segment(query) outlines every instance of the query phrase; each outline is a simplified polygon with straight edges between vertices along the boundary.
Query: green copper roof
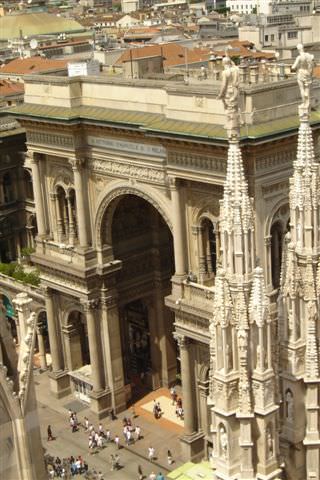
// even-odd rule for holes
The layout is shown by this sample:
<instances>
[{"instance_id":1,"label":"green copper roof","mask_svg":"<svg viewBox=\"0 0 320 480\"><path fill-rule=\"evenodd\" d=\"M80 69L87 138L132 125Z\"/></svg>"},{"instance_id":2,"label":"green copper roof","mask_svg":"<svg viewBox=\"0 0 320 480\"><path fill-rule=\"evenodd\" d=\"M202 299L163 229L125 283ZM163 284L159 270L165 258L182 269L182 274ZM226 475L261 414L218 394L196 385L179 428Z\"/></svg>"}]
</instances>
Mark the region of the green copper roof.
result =
<instances>
[{"instance_id":1,"label":"green copper roof","mask_svg":"<svg viewBox=\"0 0 320 480\"><path fill-rule=\"evenodd\" d=\"M44 12L38 13L22 13L7 15L0 17L0 40L4 40L7 41L8 39L19 38L22 30L23 37L33 37L39 35L66 32L66 33L83 31L86 29L76 21L68 18L62 17Z\"/></svg>"},{"instance_id":2,"label":"green copper roof","mask_svg":"<svg viewBox=\"0 0 320 480\"><path fill-rule=\"evenodd\" d=\"M36 104L30 104L26 103L15 107L6 112L22 118L30 118L42 120L72 123L81 121L86 122L96 122L104 124L121 125L125 125L132 128L141 128L149 132L174 136L192 137L202 139L226 140L226 131L222 125L168 119L164 115L141 112L111 109L99 107L82 106L73 108L49 106ZM241 139L257 139L298 129L299 123L298 115L276 120L259 124L247 125L241 128ZM320 112L312 112L311 117L311 124L315 124L320 123Z\"/></svg>"}]
</instances>

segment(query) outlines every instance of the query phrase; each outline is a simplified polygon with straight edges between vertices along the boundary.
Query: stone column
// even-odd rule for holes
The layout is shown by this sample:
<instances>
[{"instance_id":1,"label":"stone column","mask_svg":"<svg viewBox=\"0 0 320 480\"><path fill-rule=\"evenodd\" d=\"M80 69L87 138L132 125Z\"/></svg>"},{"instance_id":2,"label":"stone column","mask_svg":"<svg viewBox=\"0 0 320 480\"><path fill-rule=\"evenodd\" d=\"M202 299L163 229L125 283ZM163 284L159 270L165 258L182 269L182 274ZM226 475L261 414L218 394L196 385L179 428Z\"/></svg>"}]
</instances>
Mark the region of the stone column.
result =
<instances>
[{"instance_id":1,"label":"stone column","mask_svg":"<svg viewBox=\"0 0 320 480\"><path fill-rule=\"evenodd\" d=\"M73 159L68 159L72 167L74 175L74 183L76 195L76 204L78 229L79 241L80 246L84 247L88 246L88 237L86 221L86 215L85 200L83 183L82 176L82 172L85 160L82 158L77 158Z\"/></svg>"},{"instance_id":2,"label":"stone column","mask_svg":"<svg viewBox=\"0 0 320 480\"><path fill-rule=\"evenodd\" d=\"M47 370L47 364L46 357L45 344L43 332L43 327L40 323L39 325L38 323L36 331L37 332L38 348L39 352L40 368L43 370Z\"/></svg>"},{"instance_id":3,"label":"stone column","mask_svg":"<svg viewBox=\"0 0 320 480\"><path fill-rule=\"evenodd\" d=\"M120 330L119 314L117 302L117 292L112 289L103 288L101 293L103 340L105 354L106 370L106 376L111 393L111 400L112 408L117 412L123 411L126 407L126 402L124 384L123 361L122 354Z\"/></svg>"},{"instance_id":4,"label":"stone column","mask_svg":"<svg viewBox=\"0 0 320 480\"><path fill-rule=\"evenodd\" d=\"M155 298L153 295L152 297L144 300L148 310L148 317L150 336L150 348L152 368L152 390L157 390L160 386L160 380L162 361L162 357L160 349L160 342L158 329L160 318L157 317L156 304ZM160 286L157 287L160 288Z\"/></svg>"},{"instance_id":5,"label":"stone column","mask_svg":"<svg viewBox=\"0 0 320 480\"><path fill-rule=\"evenodd\" d=\"M4 204L4 198L3 183L3 177L1 177L0 180L0 205Z\"/></svg>"},{"instance_id":6,"label":"stone column","mask_svg":"<svg viewBox=\"0 0 320 480\"><path fill-rule=\"evenodd\" d=\"M191 343L189 339L181 335L177 335L177 339L180 351L181 374L182 390L183 401L184 417L184 435L191 435L195 432L196 428L196 422L194 404L194 386L192 380L193 376L192 368L190 347Z\"/></svg>"},{"instance_id":7,"label":"stone column","mask_svg":"<svg viewBox=\"0 0 320 480\"><path fill-rule=\"evenodd\" d=\"M53 373L57 372L61 372L63 368L62 366L63 364L61 356L61 349L60 340L58 336L57 325L56 314L53 301L53 296L51 291L48 288L45 293L45 297L47 318L49 338L51 358L52 360L52 369Z\"/></svg>"},{"instance_id":8,"label":"stone column","mask_svg":"<svg viewBox=\"0 0 320 480\"><path fill-rule=\"evenodd\" d=\"M213 272L212 263L211 251L210 244L210 236L208 228L205 236L206 244L206 260L207 272L209 276L211 276Z\"/></svg>"},{"instance_id":9,"label":"stone column","mask_svg":"<svg viewBox=\"0 0 320 480\"><path fill-rule=\"evenodd\" d=\"M40 171L39 166L39 162L40 158L38 154L34 153L31 158L31 162L33 185L35 206L36 210L36 214L38 233L39 236L44 236L46 233L46 228L44 210L44 202L42 192Z\"/></svg>"},{"instance_id":10,"label":"stone column","mask_svg":"<svg viewBox=\"0 0 320 480\"><path fill-rule=\"evenodd\" d=\"M57 195L55 192L51 192L49 196L51 201L52 227L52 231L54 240L58 242L61 242L62 238L62 236L59 231L58 212L59 207L57 199ZM61 230L61 226L60 224L60 228Z\"/></svg>"},{"instance_id":11,"label":"stone column","mask_svg":"<svg viewBox=\"0 0 320 480\"><path fill-rule=\"evenodd\" d=\"M75 227L73 219L73 215L71 201L70 194L65 198L67 198L68 214L69 220L68 237L69 243L72 247L74 245L75 241Z\"/></svg>"},{"instance_id":12,"label":"stone column","mask_svg":"<svg viewBox=\"0 0 320 480\"><path fill-rule=\"evenodd\" d=\"M174 254L175 260L175 276L185 276L187 268L186 253L185 228L185 212L182 207L181 194L181 189L178 182L176 178L170 178L170 186L172 207L173 229Z\"/></svg>"},{"instance_id":13,"label":"stone column","mask_svg":"<svg viewBox=\"0 0 320 480\"><path fill-rule=\"evenodd\" d=\"M180 438L181 442L181 449L183 461L196 461L203 457L204 453L204 434L202 431L198 432L197 425L196 401L195 394L194 371L194 362L192 357L191 344L190 340L186 337L176 333L176 338L178 342L180 350L181 375L182 387L182 395L184 414L184 435Z\"/></svg>"},{"instance_id":14,"label":"stone column","mask_svg":"<svg viewBox=\"0 0 320 480\"><path fill-rule=\"evenodd\" d=\"M104 389L103 374L104 371L101 353L101 333L98 334L96 314L96 310L98 306L98 300L92 300L85 303L84 308L87 324L88 335L90 356L91 372L91 376L93 387L93 392L100 392Z\"/></svg>"},{"instance_id":15,"label":"stone column","mask_svg":"<svg viewBox=\"0 0 320 480\"><path fill-rule=\"evenodd\" d=\"M17 313L19 326L20 326L20 337L22 341L25 337L26 333L26 328L25 321L29 316L31 312L31 306L32 300L28 295L27 293L23 292L17 295L13 301L14 306Z\"/></svg>"},{"instance_id":16,"label":"stone column","mask_svg":"<svg viewBox=\"0 0 320 480\"><path fill-rule=\"evenodd\" d=\"M271 248L271 237L270 235L264 237L265 249L265 261L266 269L265 267L266 273L266 284L269 285L272 283L272 279L271 272L272 267Z\"/></svg>"},{"instance_id":17,"label":"stone column","mask_svg":"<svg viewBox=\"0 0 320 480\"><path fill-rule=\"evenodd\" d=\"M202 284L206 276L206 258L204 248L204 228L202 227L198 227L198 235L199 255L199 279Z\"/></svg>"}]
</instances>

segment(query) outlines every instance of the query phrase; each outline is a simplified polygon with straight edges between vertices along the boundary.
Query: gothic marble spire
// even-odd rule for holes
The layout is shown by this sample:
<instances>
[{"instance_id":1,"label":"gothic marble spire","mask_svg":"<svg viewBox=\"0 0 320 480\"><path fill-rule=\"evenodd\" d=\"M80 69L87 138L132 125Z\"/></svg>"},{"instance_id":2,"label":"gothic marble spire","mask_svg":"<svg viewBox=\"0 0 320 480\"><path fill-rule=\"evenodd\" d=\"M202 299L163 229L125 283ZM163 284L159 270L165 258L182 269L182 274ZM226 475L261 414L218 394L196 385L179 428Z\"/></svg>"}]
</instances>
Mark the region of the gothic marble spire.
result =
<instances>
[{"instance_id":1,"label":"gothic marble spire","mask_svg":"<svg viewBox=\"0 0 320 480\"><path fill-rule=\"evenodd\" d=\"M319 163L315 159L312 131L308 120L301 118L298 136L298 143L297 156L294 165L294 171L293 176L290 181L290 203L292 231L292 239L299 249L308 249L309 252L318 245L318 217L320 197ZM314 230L314 235L310 234L312 229Z\"/></svg>"}]
</instances>

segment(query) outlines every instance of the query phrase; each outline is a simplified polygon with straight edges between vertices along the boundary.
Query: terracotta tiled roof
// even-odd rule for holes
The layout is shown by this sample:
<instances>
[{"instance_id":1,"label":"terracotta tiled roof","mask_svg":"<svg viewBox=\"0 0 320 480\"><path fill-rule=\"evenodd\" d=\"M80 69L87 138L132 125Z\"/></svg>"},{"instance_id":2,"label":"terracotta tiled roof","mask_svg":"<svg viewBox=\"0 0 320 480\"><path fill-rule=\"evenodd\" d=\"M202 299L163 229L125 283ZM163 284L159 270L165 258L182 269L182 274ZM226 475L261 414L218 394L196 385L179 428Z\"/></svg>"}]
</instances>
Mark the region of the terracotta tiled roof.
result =
<instances>
[{"instance_id":1,"label":"terracotta tiled roof","mask_svg":"<svg viewBox=\"0 0 320 480\"><path fill-rule=\"evenodd\" d=\"M167 67L178 65L183 65L187 62L189 64L208 60L211 51L207 48L199 49L187 49L180 45L173 43L166 44L145 46L140 48L131 49L131 58L129 49L124 52L115 64L121 65L124 62L128 61L132 58L133 60L141 58L163 55L164 59L164 66Z\"/></svg>"},{"instance_id":2,"label":"terracotta tiled roof","mask_svg":"<svg viewBox=\"0 0 320 480\"><path fill-rule=\"evenodd\" d=\"M39 73L52 72L52 71L65 69L67 66L68 60L52 60L48 59L38 56L33 57L20 59L18 58L13 60L7 64L3 65L0 69L0 74L17 74L21 75L26 74Z\"/></svg>"},{"instance_id":3,"label":"terracotta tiled roof","mask_svg":"<svg viewBox=\"0 0 320 480\"><path fill-rule=\"evenodd\" d=\"M313 75L318 78L320 78L320 65L319 65L315 66L315 67L313 71Z\"/></svg>"},{"instance_id":4,"label":"terracotta tiled roof","mask_svg":"<svg viewBox=\"0 0 320 480\"><path fill-rule=\"evenodd\" d=\"M0 97L4 97L14 95L23 94L24 92L24 85L23 83L13 82L9 80L5 79L0 79Z\"/></svg>"}]
</instances>

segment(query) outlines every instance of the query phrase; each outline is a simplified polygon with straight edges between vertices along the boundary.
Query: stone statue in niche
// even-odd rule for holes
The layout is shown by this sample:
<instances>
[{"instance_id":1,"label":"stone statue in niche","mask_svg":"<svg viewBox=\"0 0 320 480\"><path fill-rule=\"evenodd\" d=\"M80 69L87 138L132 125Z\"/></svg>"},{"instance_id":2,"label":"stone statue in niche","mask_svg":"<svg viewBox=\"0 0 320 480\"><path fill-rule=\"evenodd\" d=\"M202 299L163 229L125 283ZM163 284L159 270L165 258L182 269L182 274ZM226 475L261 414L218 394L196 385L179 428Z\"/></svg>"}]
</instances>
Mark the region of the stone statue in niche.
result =
<instances>
[{"instance_id":1,"label":"stone statue in niche","mask_svg":"<svg viewBox=\"0 0 320 480\"><path fill-rule=\"evenodd\" d=\"M222 455L225 458L229 457L228 456L229 445L228 440L228 436L226 430L224 426L221 426L219 431L220 433L220 443Z\"/></svg>"},{"instance_id":2,"label":"stone statue in niche","mask_svg":"<svg viewBox=\"0 0 320 480\"><path fill-rule=\"evenodd\" d=\"M289 389L286 393L285 401L286 405L286 416L288 420L288 421L293 422L294 414L293 395L291 391Z\"/></svg>"},{"instance_id":3,"label":"stone statue in niche","mask_svg":"<svg viewBox=\"0 0 320 480\"><path fill-rule=\"evenodd\" d=\"M272 431L270 427L269 428L268 426L266 435L267 451L267 457L270 458L273 456L274 452L274 446L273 442Z\"/></svg>"}]
</instances>

